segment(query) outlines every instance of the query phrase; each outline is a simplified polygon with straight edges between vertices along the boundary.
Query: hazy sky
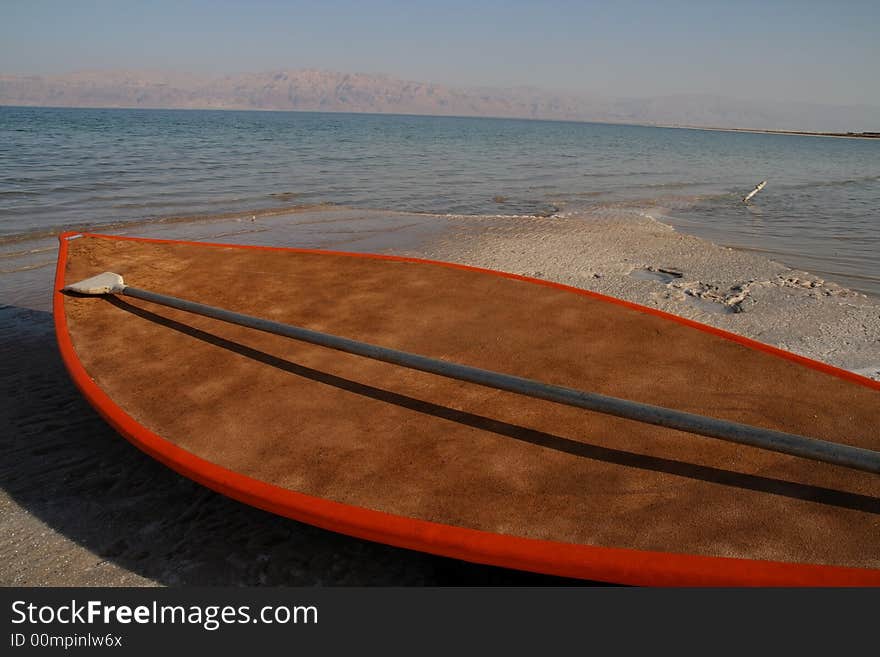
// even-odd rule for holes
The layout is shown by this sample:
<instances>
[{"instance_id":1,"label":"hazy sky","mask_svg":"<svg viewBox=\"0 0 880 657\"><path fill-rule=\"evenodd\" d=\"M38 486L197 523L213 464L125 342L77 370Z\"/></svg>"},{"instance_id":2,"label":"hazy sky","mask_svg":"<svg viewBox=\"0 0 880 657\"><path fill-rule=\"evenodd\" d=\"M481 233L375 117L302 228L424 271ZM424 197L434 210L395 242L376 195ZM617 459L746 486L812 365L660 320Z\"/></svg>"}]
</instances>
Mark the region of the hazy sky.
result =
<instances>
[{"instance_id":1,"label":"hazy sky","mask_svg":"<svg viewBox=\"0 0 880 657\"><path fill-rule=\"evenodd\" d=\"M619 2L474 2L445 1L371 2L339 1L305 2L256 0L249 2L179 0L67 2L32 0L0 0L0 73L54 73L97 68L143 68L212 73L317 68L350 72L386 73L408 79L466 86L532 86L607 96L648 96L702 92L744 98L880 105L880 0L775 1L765 0Z\"/></svg>"}]
</instances>

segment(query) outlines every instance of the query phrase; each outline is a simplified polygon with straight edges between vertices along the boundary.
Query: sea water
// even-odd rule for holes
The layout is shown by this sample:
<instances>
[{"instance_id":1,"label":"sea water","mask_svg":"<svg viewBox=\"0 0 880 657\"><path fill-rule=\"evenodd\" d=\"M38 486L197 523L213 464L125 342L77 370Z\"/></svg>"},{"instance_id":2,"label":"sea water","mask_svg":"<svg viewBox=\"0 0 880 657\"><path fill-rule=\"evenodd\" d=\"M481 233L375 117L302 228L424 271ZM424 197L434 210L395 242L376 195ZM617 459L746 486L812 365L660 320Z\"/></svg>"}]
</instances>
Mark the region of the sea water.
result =
<instances>
[{"instance_id":1,"label":"sea water","mask_svg":"<svg viewBox=\"0 0 880 657\"><path fill-rule=\"evenodd\" d=\"M0 246L15 254L14 245L72 228L105 229L175 219L184 222L225 213L266 213L314 204L329 204L350 209L433 215L527 215L565 217L607 206L654 207L660 220L723 245L759 251L771 258L874 295L880 295L880 141L584 123L503 119L293 112L34 108L0 107ZM765 178L768 186L746 205L740 199Z\"/></svg>"}]
</instances>

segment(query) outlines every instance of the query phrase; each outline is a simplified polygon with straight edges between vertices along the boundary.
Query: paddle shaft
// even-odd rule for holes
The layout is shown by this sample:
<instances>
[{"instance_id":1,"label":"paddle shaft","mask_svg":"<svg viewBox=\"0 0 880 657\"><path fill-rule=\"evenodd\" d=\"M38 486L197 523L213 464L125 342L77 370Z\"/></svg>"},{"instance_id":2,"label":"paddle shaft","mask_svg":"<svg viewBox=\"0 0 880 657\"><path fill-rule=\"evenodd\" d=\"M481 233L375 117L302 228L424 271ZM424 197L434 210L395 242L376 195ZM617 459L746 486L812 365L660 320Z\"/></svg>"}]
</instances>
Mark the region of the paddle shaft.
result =
<instances>
[{"instance_id":1,"label":"paddle shaft","mask_svg":"<svg viewBox=\"0 0 880 657\"><path fill-rule=\"evenodd\" d=\"M125 286L121 293L127 296L329 348L455 379L633 420L757 447L880 474L880 452L674 410L666 408L559 386L374 345L295 326L243 314L137 288Z\"/></svg>"}]
</instances>

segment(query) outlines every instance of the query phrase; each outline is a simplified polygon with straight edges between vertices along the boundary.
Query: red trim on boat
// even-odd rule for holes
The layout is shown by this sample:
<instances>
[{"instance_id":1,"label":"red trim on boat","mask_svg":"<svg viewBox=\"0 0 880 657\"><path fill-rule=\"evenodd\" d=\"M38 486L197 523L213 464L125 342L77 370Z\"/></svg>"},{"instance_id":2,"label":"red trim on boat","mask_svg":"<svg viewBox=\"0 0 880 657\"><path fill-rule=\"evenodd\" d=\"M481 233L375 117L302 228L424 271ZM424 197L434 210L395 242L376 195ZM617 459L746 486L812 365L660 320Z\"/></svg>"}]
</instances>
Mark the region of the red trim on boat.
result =
<instances>
[{"instance_id":1,"label":"red trim on boat","mask_svg":"<svg viewBox=\"0 0 880 657\"><path fill-rule=\"evenodd\" d=\"M70 232L61 234L53 300L54 323L61 356L75 384L92 406L120 433L134 445L178 473L231 498L283 516L354 537L473 562L561 576L645 586L880 586L880 570L669 553L564 543L492 533L394 515L302 494L239 474L198 457L145 428L123 411L92 379L77 357L66 323L62 293L69 240L75 236L229 248L262 249L424 263L505 277L579 294L656 315L875 389L880 389L880 382L706 325L637 304L556 283L464 265L397 256L289 248L167 240Z\"/></svg>"}]
</instances>

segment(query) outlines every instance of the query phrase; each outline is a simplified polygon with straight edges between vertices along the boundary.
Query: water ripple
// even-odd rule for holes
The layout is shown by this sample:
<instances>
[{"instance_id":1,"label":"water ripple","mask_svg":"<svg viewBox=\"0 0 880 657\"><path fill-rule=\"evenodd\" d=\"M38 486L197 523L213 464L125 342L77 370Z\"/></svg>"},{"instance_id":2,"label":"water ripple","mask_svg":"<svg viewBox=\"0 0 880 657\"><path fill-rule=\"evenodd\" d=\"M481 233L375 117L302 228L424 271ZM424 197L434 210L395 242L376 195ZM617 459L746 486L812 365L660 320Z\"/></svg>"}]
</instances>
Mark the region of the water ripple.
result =
<instances>
[{"instance_id":1,"label":"water ripple","mask_svg":"<svg viewBox=\"0 0 880 657\"><path fill-rule=\"evenodd\" d=\"M0 241L76 226L114 226L212 213L247 213L266 204L288 202L293 189L299 201L431 214L544 215L565 206L567 214L603 203L667 208L671 222L721 243L766 249L796 266L831 269L858 288L880 293L880 259L880 144L863 140L783 138L761 134L744 141L735 133L651 129L640 127L560 122L276 112L50 109L0 107ZM748 207L739 200L763 178L770 182Z\"/></svg>"}]
</instances>

